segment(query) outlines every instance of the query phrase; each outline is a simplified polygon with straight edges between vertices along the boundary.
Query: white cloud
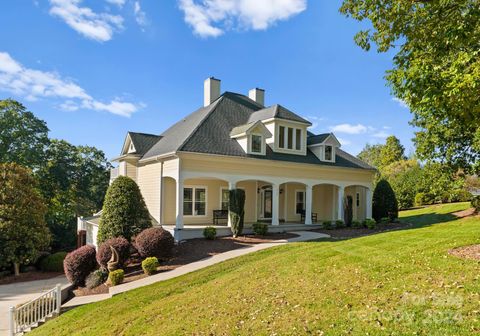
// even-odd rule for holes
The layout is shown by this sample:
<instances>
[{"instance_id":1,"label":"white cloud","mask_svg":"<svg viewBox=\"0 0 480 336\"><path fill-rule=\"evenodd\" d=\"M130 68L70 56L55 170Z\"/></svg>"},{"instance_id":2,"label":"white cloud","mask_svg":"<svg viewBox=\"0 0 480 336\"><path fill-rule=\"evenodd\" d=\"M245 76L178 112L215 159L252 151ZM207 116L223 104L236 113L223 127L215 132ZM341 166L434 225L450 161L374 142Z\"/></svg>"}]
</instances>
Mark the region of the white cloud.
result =
<instances>
[{"instance_id":1,"label":"white cloud","mask_svg":"<svg viewBox=\"0 0 480 336\"><path fill-rule=\"evenodd\" d=\"M125 5L126 0L106 0L107 2L112 4L115 5L116 5L121 8L122 7Z\"/></svg>"},{"instance_id":2,"label":"white cloud","mask_svg":"<svg viewBox=\"0 0 480 336\"><path fill-rule=\"evenodd\" d=\"M346 123L342 124L336 125L335 126L331 126L330 129L333 132L351 134L358 134L365 133L371 128L360 124L354 125Z\"/></svg>"},{"instance_id":3,"label":"white cloud","mask_svg":"<svg viewBox=\"0 0 480 336\"><path fill-rule=\"evenodd\" d=\"M320 124L321 120L322 121L326 119L320 117L314 116L307 116L303 118L311 122L312 124L313 125L309 127L310 132L311 131L316 130Z\"/></svg>"},{"instance_id":4,"label":"white cloud","mask_svg":"<svg viewBox=\"0 0 480 336\"><path fill-rule=\"evenodd\" d=\"M128 117L144 105L124 102L120 99L116 98L107 103L98 101L91 96L82 88L71 80L63 78L58 74L53 72L49 72L26 68L16 61L7 52L0 52L0 90L12 93L30 100L36 100L40 98L51 98L63 100L59 105L63 110L74 111L83 108L92 110L109 112L114 114Z\"/></svg>"},{"instance_id":5,"label":"white cloud","mask_svg":"<svg viewBox=\"0 0 480 336\"><path fill-rule=\"evenodd\" d=\"M341 144L343 146L350 145L351 143L351 141L343 138L337 137L337 139Z\"/></svg>"},{"instance_id":6,"label":"white cloud","mask_svg":"<svg viewBox=\"0 0 480 336\"><path fill-rule=\"evenodd\" d=\"M205 0L201 1L195 0L179 0L179 5L185 16L185 21L193 28L194 33L202 37L215 37L221 35L227 30L238 27L243 29L264 30L268 28L278 21L285 20L305 10L307 5L306 0Z\"/></svg>"},{"instance_id":7,"label":"white cloud","mask_svg":"<svg viewBox=\"0 0 480 336\"><path fill-rule=\"evenodd\" d=\"M143 27L144 27L148 24L148 20L147 19L146 14L141 8L140 1L135 1L134 6L134 14L137 24L141 26L143 31Z\"/></svg>"},{"instance_id":8,"label":"white cloud","mask_svg":"<svg viewBox=\"0 0 480 336\"><path fill-rule=\"evenodd\" d=\"M407 103L403 100L396 97L393 97L392 100L397 103L402 107L404 108L408 108L408 107Z\"/></svg>"},{"instance_id":9,"label":"white cloud","mask_svg":"<svg viewBox=\"0 0 480 336\"><path fill-rule=\"evenodd\" d=\"M114 32L123 29L123 18L118 15L114 15L106 13L97 13L87 7L80 7L82 0L50 0L51 7L50 14L58 17L77 32L90 39L101 42L109 41L113 36ZM108 1L119 3L122 1Z\"/></svg>"},{"instance_id":10,"label":"white cloud","mask_svg":"<svg viewBox=\"0 0 480 336\"><path fill-rule=\"evenodd\" d=\"M385 132L387 131L381 130L377 132L372 135L373 137L378 138L386 138L392 134Z\"/></svg>"}]
</instances>

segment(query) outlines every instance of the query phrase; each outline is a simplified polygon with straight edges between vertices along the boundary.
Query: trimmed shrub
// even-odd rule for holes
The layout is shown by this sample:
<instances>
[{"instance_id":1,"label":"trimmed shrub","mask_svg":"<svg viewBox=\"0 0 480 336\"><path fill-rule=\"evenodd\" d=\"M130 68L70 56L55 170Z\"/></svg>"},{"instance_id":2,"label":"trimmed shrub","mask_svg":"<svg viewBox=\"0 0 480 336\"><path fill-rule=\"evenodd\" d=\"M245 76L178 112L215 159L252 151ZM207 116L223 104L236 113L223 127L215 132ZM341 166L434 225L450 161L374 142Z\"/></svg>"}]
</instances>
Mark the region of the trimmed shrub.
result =
<instances>
[{"instance_id":1,"label":"trimmed shrub","mask_svg":"<svg viewBox=\"0 0 480 336\"><path fill-rule=\"evenodd\" d=\"M420 192L415 195L415 205L418 206L434 204L435 202L435 198L432 194Z\"/></svg>"},{"instance_id":2,"label":"trimmed shrub","mask_svg":"<svg viewBox=\"0 0 480 336\"><path fill-rule=\"evenodd\" d=\"M333 228L332 221L324 221L322 224L322 226L323 228L328 230Z\"/></svg>"},{"instance_id":3,"label":"trimmed shrub","mask_svg":"<svg viewBox=\"0 0 480 336\"><path fill-rule=\"evenodd\" d=\"M167 258L171 255L172 249L174 246L174 240L173 236L169 232L159 226L154 228L150 228L143 231L136 237L135 242L136 247L141 257L145 258L148 257L157 257L158 259L162 259Z\"/></svg>"},{"instance_id":4,"label":"trimmed shrub","mask_svg":"<svg viewBox=\"0 0 480 336\"><path fill-rule=\"evenodd\" d=\"M335 223L335 227L338 229L346 227L346 223L342 220L336 220Z\"/></svg>"},{"instance_id":5,"label":"trimmed shrub","mask_svg":"<svg viewBox=\"0 0 480 336\"><path fill-rule=\"evenodd\" d=\"M39 264L40 268L41 271L48 272L63 272L63 262L67 254L67 252L58 252L53 254L46 256L42 258Z\"/></svg>"},{"instance_id":6,"label":"trimmed shrub","mask_svg":"<svg viewBox=\"0 0 480 336\"><path fill-rule=\"evenodd\" d=\"M389 217L384 217L382 218L381 218L379 222L383 224L389 224L391 222Z\"/></svg>"},{"instance_id":7,"label":"trimmed shrub","mask_svg":"<svg viewBox=\"0 0 480 336\"><path fill-rule=\"evenodd\" d=\"M352 228L356 228L357 229L362 228L364 227L362 223L363 222L361 222L357 220L353 220L352 223Z\"/></svg>"},{"instance_id":8,"label":"trimmed shrub","mask_svg":"<svg viewBox=\"0 0 480 336\"><path fill-rule=\"evenodd\" d=\"M143 230L152 226L151 220L142 195L138 186L133 179L126 176L118 176L109 187L106 194L100 222L97 241L98 245L110 238L119 237L124 237L129 241Z\"/></svg>"},{"instance_id":9,"label":"trimmed shrub","mask_svg":"<svg viewBox=\"0 0 480 336\"><path fill-rule=\"evenodd\" d=\"M83 286L86 278L97 266L96 259L96 252L94 247L90 245L86 245L77 249L66 255L64 262L64 271L67 278L73 285L78 286Z\"/></svg>"},{"instance_id":10,"label":"trimmed shrub","mask_svg":"<svg viewBox=\"0 0 480 336\"><path fill-rule=\"evenodd\" d=\"M203 236L208 240L214 240L216 237L217 232L215 227L209 226L207 227L205 227L203 231Z\"/></svg>"},{"instance_id":11,"label":"trimmed shrub","mask_svg":"<svg viewBox=\"0 0 480 336\"><path fill-rule=\"evenodd\" d=\"M369 229L375 229L376 227L376 221L372 219L368 218L364 220L364 226L368 228Z\"/></svg>"},{"instance_id":12,"label":"trimmed shrub","mask_svg":"<svg viewBox=\"0 0 480 336\"><path fill-rule=\"evenodd\" d=\"M478 213L480 213L480 196L477 195L472 198L471 203L472 207L475 208L475 212Z\"/></svg>"},{"instance_id":13,"label":"trimmed shrub","mask_svg":"<svg viewBox=\"0 0 480 336\"><path fill-rule=\"evenodd\" d=\"M461 189L457 189L457 190L452 191L450 197L450 202L466 202L471 200L472 199L472 195L469 191Z\"/></svg>"},{"instance_id":14,"label":"trimmed shrub","mask_svg":"<svg viewBox=\"0 0 480 336\"><path fill-rule=\"evenodd\" d=\"M159 267L159 262L157 258L155 257L149 257L142 261L142 268L145 274L150 275L151 275L155 272L156 272L158 265Z\"/></svg>"},{"instance_id":15,"label":"trimmed shrub","mask_svg":"<svg viewBox=\"0 0 480 336\"><path fill-rule=\"evenodd\" d=\"M230 219L233 237L237 237L237 236L242 234L244 225L244 215L245 195L245 191L242 189L233 189L229 191L229 204L228 211Z\"/></svg>"},{"instance_id":16,"label":"trimmed shrub","mask_svg":"<svg viewBox=\"0 0 480 336\"><path fill-rule=\"evenodd\" d=\"M392 220L398 217L398 205L396 197L394 192L389 183L385 179L381 179L377 184L374 191L373 196L373 218L377 221L384 217L388 217Z\"/></svg>"},{"instance_id":17,"label":"trimmed shrub","mask_svg":"<svg viewBox=\"0 0 480 336\"><path fill-rule=\"evenodd\" d=\"M255 235L259 235L264 236L268 233L268 224L264 223L255 223L252 225L252 229Z\"/></svg>"},{"instance_id":18,"label":"trimmed shrub","mask_svg":"<svg viewBox=\"0 0 480 336\"><path fill-rule=\"evenodd\" d=\"M107 269L107 264L110 259L112 255L112 250L111 252L110 246L115 248L119 255L119 265L121 268L130 256L130 249L131 245L125 238L121 237L117 237L115 238L111 238L107 240L99 246L98 251L96 257L97 262L102 268Z\"/></svg>"},{"instance_id":19,"label":"trimmed shrub","mask_svg":"<svg viewBox=\"0 0 480 336\"><path fill-rule=\"evenodd\" d=\"M124 270L120 269L114 271L109 273L108 278L109 283L113 286L114 286L118 285L122 283L124 279Z\"/></svg>"},{"instance_id":20,"label":"trimmed shrub","mask_svg":"<svg viewBox=\"0 0 480 336\"><path fill-rule=\"evenodd\" d=\"M86 287L90 289L100 286L102 284L107 280L108 276L108 272L104 270L100 269L99 269L90 273L87 277L85 281Z\"/></svg>"}]
</instances>

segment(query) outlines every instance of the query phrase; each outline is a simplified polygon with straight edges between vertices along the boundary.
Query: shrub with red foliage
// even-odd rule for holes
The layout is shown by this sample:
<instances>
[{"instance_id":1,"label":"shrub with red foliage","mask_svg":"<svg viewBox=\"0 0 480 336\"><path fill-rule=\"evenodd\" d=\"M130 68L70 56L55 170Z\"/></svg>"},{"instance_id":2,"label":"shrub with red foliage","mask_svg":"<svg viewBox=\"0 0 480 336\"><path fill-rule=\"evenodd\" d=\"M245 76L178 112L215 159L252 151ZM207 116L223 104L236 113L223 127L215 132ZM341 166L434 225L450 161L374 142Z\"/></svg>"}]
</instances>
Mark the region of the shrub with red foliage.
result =
<instances>
[{"instance_id":1,"label":"shrub with red foliage","mask_svg":"<svg viewBox=\"0 0 480 336\"><path fill-rule=\"evenodd\" d=\"M143 231L136 237L135 242L136 247L139 253L143 258L150 257L156 257L159 259L164 259L171 256L172 249L174 246L174 239L172 235L167 231L160 227L155 227L153 228L148 228Z\"/></svg>"},{"instance_id":2,"label":"shrub with red foliage","mask_svg":"<svg viewBox=\"0 0 480 336\"><path fill-rule=\"evenodd\" d=\"M64 260L64 271L67 278L73 285L78 286L83 286L86 278L92 271L96 269L97 265L96 258L96 251L94 247L90 245L85 245L73 251L66 256Z\"/></svg>"},{"instance_id":3,"label":"shrub with red foliage","mask_svg":"<svg viewBox=\"0 0 480 336\"><path fill-rule=\"evenodd\" d=\"M111 238L102 243L99 247L97 252L96 259L98 263L101 267L105 269L107 268L107 264L111 257L112 253L110 247L111 246L115 248L119 255L119 261L120 267L126 262L130 255L130 244L126 238L120 237L114 237L116 238Z\"/></svg>"}]
</instances>

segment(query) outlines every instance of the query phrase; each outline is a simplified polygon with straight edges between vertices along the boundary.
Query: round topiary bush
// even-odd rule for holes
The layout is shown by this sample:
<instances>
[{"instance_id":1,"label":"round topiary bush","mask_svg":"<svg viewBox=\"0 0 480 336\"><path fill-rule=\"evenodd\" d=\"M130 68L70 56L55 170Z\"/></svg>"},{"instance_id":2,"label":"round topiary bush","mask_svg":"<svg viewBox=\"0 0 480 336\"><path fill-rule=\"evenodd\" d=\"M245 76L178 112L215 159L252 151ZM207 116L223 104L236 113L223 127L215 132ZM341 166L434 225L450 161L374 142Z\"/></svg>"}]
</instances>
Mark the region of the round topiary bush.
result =
<instances>
[{"instance_id":1,"label":"round topiary bush","mask_svg":"<svg viewBox=\"0 0 480 336\"><path fill-rule=\"evenodd\" d=\"M131 178L124 176L118 176L109 187L106 194L100 222L97 241L98 245L110 238L119 237L123 237L130 241L132 237L138 234L143 230L152 226L151 220L142 195L137 184Z\"/></svg>"},{"instance_id":2,"label":"round topiary bush","mask_svg":"<svg viewBox=\"0 0 480 336\"><path fill-rule=\"evenodd\" d=\"M398 203L395 194L388 181L382 178L377 184L374 191L373 196L373 217L377 222L384 217L388 217L392 220L398 217Z\"/></svg>"},{"instance_id":3,"label":"round topiary bush","mask_svg":"<svg viewBox=\"0 0 480 336\"><path fill-rule=\"evenodd\" d=\"M124 274L125 276L124 270L120 269L114 271L109 273L108 278L109 283L113 286L115 286L122 283L124 279Z\"/></svg>"},{"instance_id":4,"label":"round topiary bush","mask_svg":"<svg viewBox=\"0 0 480 336\"><path fill-rule=\"evenodd\" d=\"M64 260L64 271L67 278L73 285L78 286L83 286L85 282L86 277L97 267L96 258L96 252L94 247L90 245L85 245L73 251L66 256Z\"/></svg>"},{"instance_id":5,"label":"round topiary bush","mask_svg":"<svg viewBox=\"0 0 480 336\"><path fill-rule=\"evenodd\" d=\"M252 225L252 229L255 235L265 236L268 232L268 224L264 223L255 223Z\"/></svg>"},{"instance_id":6,"label":"round topiary bush","mask_svg":"<svg viewBox=\"0 0 480 336\"><path fill-rule=\"evenodd\" d=\"M98 263L101 267L105 269L107 268L107 264L111 257L112 253L110 247L111 246L115 248L119 255L120 260L119 261L120 268L126 262L130 255L130 249L131 245L125 238L121 237L117 237L115 238L110 238L100 245L97 252L96 259Z\"/></svg>"},{"instance_id":7,"label":"round topiary bush","mask_svg":"<svg viewBox=\"0 0 480 336\"><path fill-rule=\"evenodd\" d=\"M39 265L41 270L45 272L62 272L63 270L63 263L65 258L67 254L67 252L59 252L46 256L40 261Z\"/></svg>"},{"instance_id":8,"label":"round topiary bush","mask_svg":"<svg viewBox=\"0 0 480 336\"><path fill-rule=\"evenodd\" d=\"M174 239L172 235L167 231L160 227L156 227L154 228L150 228L143 231L136 237L135 241L135 245L139 253L143 258L150 257L157 257L158 259L162 259L167 258L171 255L172 249L174 246Z\"/></svg>"},{"instance_id":9,"label":"round topiary bush","mask_svg":"<svg viewBox=\"0 0 480 336\"><path fill-rule=\"evenodd\" d=\"M203 236L208 240L214 240L216 237L217 232L215 227L209 226L207 227L205 227L203 231Z\"/></svg>"},{"instance_id":10,"label":"round topiary bush","mask_svg":"<svg viewBox=\"0 0 480 336\"><path fill-rule=\"evenodd\" d=\"M154 274L156 272L158 265L159 267L159 262L157 258L155 257L149 257L142 261L142 268L145 274L150 275Z\"/></svg>"}]
</instances>

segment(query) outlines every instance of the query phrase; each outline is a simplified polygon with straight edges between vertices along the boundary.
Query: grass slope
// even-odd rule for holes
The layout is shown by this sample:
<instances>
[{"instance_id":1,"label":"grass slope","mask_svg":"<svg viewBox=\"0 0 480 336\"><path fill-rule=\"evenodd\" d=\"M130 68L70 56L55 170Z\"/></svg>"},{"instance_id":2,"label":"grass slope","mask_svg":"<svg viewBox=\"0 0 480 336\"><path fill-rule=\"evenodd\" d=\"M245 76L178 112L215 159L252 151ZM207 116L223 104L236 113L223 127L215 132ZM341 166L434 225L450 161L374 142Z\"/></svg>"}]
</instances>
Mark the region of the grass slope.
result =
<instances>
[{"instance_id":1,"label":"grass slope","mask_svg":"<svg viewBox=\"0 0 480 336\"><path fill-rule=\"evenodd\" d=\"M470 335L480 333L479 310L479 263L448 256L447 251L453 247L478 243L480 235L480 218L456 219L451 213L468 207L468 202L401 212L402 220L414 223L414 228L341 241L323 241L291 244L274 248L228 261L191 274L119 295L109 300L80 307L68 312L33 331L30 335L193 335L296 335L300 334L327 335L359 334L382 335Z\"/></svg>"}]
</instances>

